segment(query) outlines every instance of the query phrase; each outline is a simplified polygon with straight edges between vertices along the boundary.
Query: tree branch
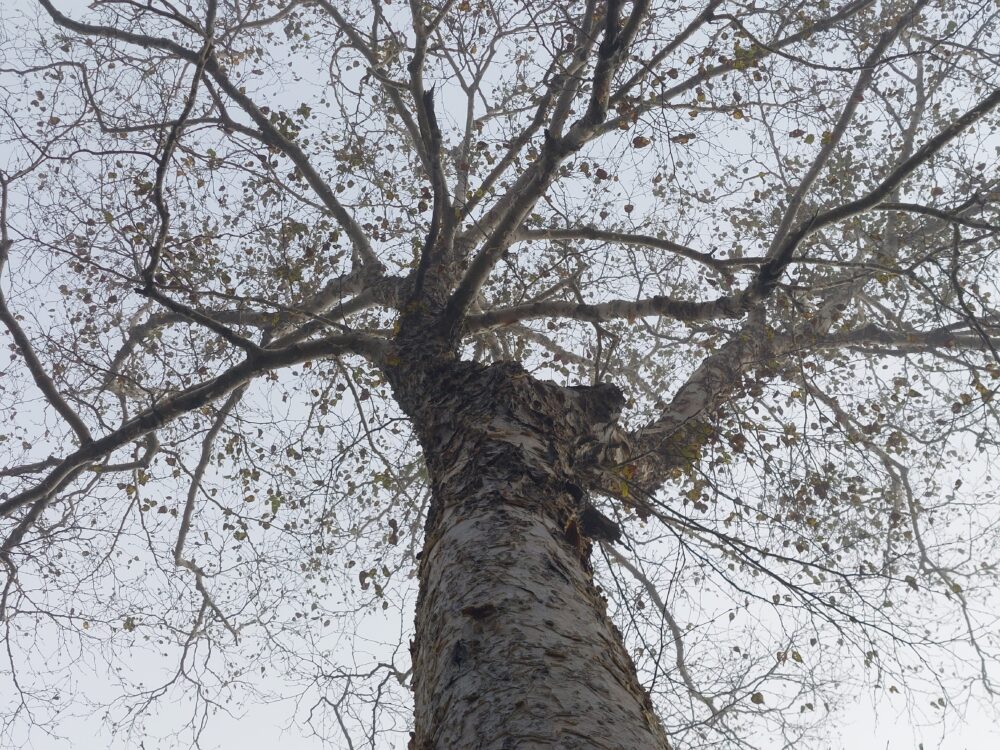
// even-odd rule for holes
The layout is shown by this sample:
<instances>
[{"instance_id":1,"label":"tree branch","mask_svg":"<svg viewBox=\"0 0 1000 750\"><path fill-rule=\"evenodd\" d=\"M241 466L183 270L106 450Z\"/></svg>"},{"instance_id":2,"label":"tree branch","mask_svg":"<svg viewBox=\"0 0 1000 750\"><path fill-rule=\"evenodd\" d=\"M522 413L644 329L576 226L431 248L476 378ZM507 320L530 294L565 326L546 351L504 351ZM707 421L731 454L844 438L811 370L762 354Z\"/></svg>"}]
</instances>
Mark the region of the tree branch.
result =
<instances>
[{"instance_id":1,"label":"tree branch","mask_svg":"<svg viewBox=\"0 0 1000 750\"><path fill-rule=\"evenodd\" d=\"M22 507L33 506L25 518L33 522L56 493L79 475L86 467L117 449L169 423L180 416L202 407L242 386L261 373L307 360L334 357L354 352L380 362L387 346L384 340L360 334L344 334L295 344L279 349L262 350L214 378L191 387L138 414L119 428L98 439L92 441L62 459L50 473L33 487L1 503L0 516L9 516ZM17 529L3 544L0 551L8 551L19 543L27 527Z\"/></svg>"},{"instance_id":2,"label":"tree branch","mask_svg":"<svg viewBox=\"0 0 1000 750\"><path fill-rule=\"evenodd\" d=\"M228 96L239 105L258 127L265 142L287 156L300 171L307 182L312 188L349 237L355 250L372 273L380 274L385 270L375 253L365 232L339 201L330 187L315 169L307 156L296 143L282 135L251 99L230 80L214 55L210 51L204 68ZM50 0L38 0L55 23L63 28L85 35L114 39L145 48L155 48L170 52L178 58L197 65L198 54L169 39L126 31L112 27L88 24L73 20L55 9Z\"/></svg>"},{"instance_id":3,"label":"tree branch","mask_svg":"<svg viewBox=\"0 0 1000 750\"><path fill-rule=\"evenodd\" d=\"M8 306L4 295L0 287L0 318L11 335L36 385L50 404L72 429L81 445L89 444L92 440L89 429L80 417L69 405L63 397L35 353L27 336ZM7 218L9 182L6 175L0 175L0 242L0 275L8 262L10 248L14 242L9 238Z\"/></svg>"}]
</instances>

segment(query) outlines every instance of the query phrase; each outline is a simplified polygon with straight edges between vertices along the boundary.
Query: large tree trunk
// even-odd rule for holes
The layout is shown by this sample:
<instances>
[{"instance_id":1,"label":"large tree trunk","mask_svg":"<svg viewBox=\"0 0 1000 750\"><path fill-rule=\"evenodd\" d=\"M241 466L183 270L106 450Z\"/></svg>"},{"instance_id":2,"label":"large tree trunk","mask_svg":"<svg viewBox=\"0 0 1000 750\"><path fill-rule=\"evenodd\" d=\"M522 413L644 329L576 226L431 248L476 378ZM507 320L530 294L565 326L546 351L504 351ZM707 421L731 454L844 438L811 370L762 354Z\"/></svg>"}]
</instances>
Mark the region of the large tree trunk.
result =
<instances>
[{"instance_id":1,"label":"large tree trunk","mask_svg":"<svg viewBox=\"0 0 1000 750\"><path fill-rule=\"evenodd\" d=\"M415 421L432 479L433 500L420 567L420 587L413 654L416 724L412 747L417 750L471 748L666 748L670 746L616 628L607 615L605 601L592 582L589 537L600 525L579 488L581 464L621 405L615 388L573 389L531 379L517 365L482 366L451 362L424 377L395 378L398 393L406 380L413 389L400 399Z\"/></svg>"}]
</instances>

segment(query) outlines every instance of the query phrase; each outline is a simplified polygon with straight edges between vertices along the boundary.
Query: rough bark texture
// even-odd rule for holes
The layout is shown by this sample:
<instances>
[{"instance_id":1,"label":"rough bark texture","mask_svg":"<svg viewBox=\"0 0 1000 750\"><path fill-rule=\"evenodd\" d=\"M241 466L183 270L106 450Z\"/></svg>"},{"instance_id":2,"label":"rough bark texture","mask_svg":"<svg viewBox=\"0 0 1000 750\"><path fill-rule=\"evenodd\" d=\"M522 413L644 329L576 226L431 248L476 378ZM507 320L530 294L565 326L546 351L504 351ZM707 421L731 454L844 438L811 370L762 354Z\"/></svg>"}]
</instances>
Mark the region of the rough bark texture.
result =
<instances>
[{"instance_id":1,"label":"rough bark texture","mask_svg":"<svg viewBox=\"0 0 1000 750\"><path fill-rule=\"evenodd\" d=\"M589 534L611 522L593 524L593 513L578 483L603 436L609 434L623 399L615 387L567 388L532 379L517 365L482 366L452 361L422 375L401 372L393 385L416 425L428 463L434 496L420 568L420 592L413 649L416 729L411 748L665 748L669 746L616 627L607 616L605 600L592 583Z\"/></svg>"}]
</instances>

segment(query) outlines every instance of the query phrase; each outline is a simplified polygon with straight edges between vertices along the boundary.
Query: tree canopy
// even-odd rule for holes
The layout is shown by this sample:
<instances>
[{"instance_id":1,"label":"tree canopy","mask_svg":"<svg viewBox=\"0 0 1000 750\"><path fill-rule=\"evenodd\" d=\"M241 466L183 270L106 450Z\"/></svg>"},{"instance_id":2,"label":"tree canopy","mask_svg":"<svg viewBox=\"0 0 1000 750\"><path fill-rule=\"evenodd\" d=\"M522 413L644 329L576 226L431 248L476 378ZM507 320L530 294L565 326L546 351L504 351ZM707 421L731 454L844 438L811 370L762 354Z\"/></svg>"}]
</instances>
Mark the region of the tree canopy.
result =
<instances>
[{"instance_id":1,"label":"tree canopy","mask_svg":"<svg viewBox=\"0 0 1000 750\"><path fill-rule=\"evenodd\" d=\"M19 0L0 9L0 319L5 329L0 398L1 736L6 744L61 733L73 716L98 715L130 747L142 736L194 747L214 715L277 702L295 734L321 737L335 747L405 747L412 724L411 622L431 487L409 404L400 402L398 383L427 357L518 367L528 377L569 387L615 385L625 399L585 489L594 511L592 570L673 748L818 747L857 688L906 696L920 721L944 721L994 690L997 650L997 392L1000 387L1000 170L1000 9L995 2L660 0L433 0L96 0L87 6L54 0Z\"/></svg>"}]
</instances>

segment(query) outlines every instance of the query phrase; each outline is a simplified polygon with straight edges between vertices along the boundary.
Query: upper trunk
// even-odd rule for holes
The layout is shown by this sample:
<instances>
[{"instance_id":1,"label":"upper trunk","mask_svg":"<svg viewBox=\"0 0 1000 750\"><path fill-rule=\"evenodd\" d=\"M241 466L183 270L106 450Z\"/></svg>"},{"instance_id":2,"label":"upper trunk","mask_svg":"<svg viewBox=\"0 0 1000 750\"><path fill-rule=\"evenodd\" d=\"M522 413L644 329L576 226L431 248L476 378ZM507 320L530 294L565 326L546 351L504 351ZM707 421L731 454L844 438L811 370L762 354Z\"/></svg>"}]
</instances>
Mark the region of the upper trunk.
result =
<instances>
[{"instance_id":1,"label":"upper trunk","mask_svg":"<svg viewBox=\"0 0 1000 750\"><path fill-rule=\"evenodd\" d=\"M622 399L614 387L566 388L532 379L517 365L482 366L451 361L430 372L394 373L394 386L420 437L431 477L433 498L422 555L413 658L416 722L412 748L668 748L668 743L618 631L607 615L605 600L594 585L589 561L592 534L613 532L615 527L589 508L578 485L581 462L615 418Z\"/></svg>"}]
</instances>

